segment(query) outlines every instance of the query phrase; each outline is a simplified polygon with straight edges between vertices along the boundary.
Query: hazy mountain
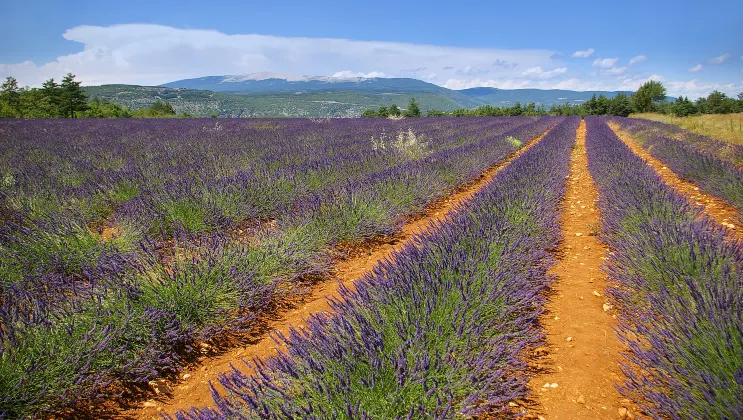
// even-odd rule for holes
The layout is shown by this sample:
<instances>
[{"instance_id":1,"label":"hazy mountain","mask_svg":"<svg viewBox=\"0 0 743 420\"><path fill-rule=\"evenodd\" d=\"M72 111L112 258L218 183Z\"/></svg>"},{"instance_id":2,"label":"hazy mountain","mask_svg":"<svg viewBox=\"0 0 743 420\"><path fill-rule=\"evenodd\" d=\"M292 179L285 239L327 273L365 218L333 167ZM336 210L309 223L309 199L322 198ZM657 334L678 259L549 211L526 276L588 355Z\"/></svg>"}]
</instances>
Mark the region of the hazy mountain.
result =
<instances>
[{"instance_id":1,"label":"hazy mountain","mask_svg":"<svg viewBox=\"0 0 743 420\"><path fill-rule=\"evenodd\" d=\"M590 99L594 94L598 96L602 94L610 99L621 93L631 95L632 91L577 91L565 90L517 89L507 90L488 87L478 87L456 91L478 101L488 104L496 106L512 105L518 102L525 104L533 102L547 106L558 103L564 103L579 104Z\"/></svg>"},{"instance_id":2,"label":"hazy mountain","mask_svg":"<svg viewBox=\"0 0 743 420\"><path fill-rule=\"evenodd\" d=\"M243 110L242 116L257 117L286 116L307 117L357 117L366 109L395 104L404 107L414 96L424 111L430 109L449 111L460 108L472 108L483 105L500 106L534 102L548 107L553 104L568 103L577 104L590 99L593 94L614 97L620 92L520 89L511 90L483 87L460 90L453 90L412 78L339 78L262 72L243 75L211 76L176 81L157 86L109 85L86 87L87 95L108 99L134 109L148 106L158 100L168 101L180 112L187 112L200 116L236 116Z\"/></svg>"}]
</instances>

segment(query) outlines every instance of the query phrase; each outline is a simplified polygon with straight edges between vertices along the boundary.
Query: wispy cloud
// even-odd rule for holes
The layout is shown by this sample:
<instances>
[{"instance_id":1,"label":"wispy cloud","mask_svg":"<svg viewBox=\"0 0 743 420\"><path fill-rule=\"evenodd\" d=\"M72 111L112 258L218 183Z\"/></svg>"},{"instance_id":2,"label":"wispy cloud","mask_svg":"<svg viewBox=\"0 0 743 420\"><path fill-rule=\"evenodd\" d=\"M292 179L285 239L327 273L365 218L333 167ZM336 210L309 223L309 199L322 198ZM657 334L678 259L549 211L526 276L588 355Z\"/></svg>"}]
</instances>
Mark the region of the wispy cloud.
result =
<instances>
[{"instance_id":1,"label":"wispy cloud","mask_svg":"<svg viewBox=\"0 0 743 420\"><path fill-rule=\"evenodd\" d=\"M345 70L334 73L331 77L338 78L383 78L388 76L385 73L376 71L368 72L367 73L361 72L354 72L350 70Z\"/></svg>"},{"instance_id":2,"label":"wispy cloud","mask_svg":"<svg viewBox=\"0 0 743 420\"><path fill-rule=\"evenodd\" d=\"M590 49L576 51L573 53L571 57L576 58L589 58L593 55L595 51L593 48L588 48Z\"/></svg>"},{"instance_id":3,"label":"wispy cloud","mask_svg":"<svg viewBox=\"0 0 743 420\"><path fill-rule=\"evenodd\" d=\"M730 58L730 54L726 53L725 53L710 60L710 63L713 64L721 64L726 61Z\"/></svg>"},{"instance_id":4,"label":"wispy cloud","mask_svg":"<svg viewBox=\"0 0 743 420\"><path fill-rule=\"evenodd\" d=\"M537 66L528 69L521 73L521 75L530 78L546 79L550 79L562 74L566 73L568 69L566 67L558 68L548 71L544 71L541 66Z\"/></svg>"},{"instance_id":5,"label":"wispy cloud","mask_svg":"<svg viewBox=\"0 0 743 420\"><path fill-rule=\"evenodd\" d=\"M619 59L617 58L607 58L603 59L596 59L592 64L593 68L608 69L615 67L615 66Z\"/></svg>"},{"instance_id":6,"label":"wispy cloud","mask_svg":"<svg viewBox=\"0 0 743 420\"><path fill-rule=\"evenodd\" d=\"M39 86L44 80L71 72L87 85L113 83L124 83L152 85L180 79L216 75L241 75L260 72L268 72L295 75L350 77L415 77L435 84L458 89L477 86L492 86L506 89L521 88L596 90L633 90L649 79L630 66L639 62L641 55L633 57L626 66L618 65L619 58L596 58L594 48L574 52L573 57L596 59L572 62L569 72L566 58L549 49L521 49L465 48L420 44L324 38L285 37L254 34L226 34L215 30L182 29L159 25L128 24L109 26L79 26L64 32L63 37L71 42L79 43L80 51L45 63L36 64L30 61L0 65L0 78L15 76L22 85ZM729 79L719 86L708 82L671 79L674 84L668 84L669 93L695 95L711 87L733 94Z\"/></svg>"},{"instance_id":7,"label":"wispy cloud","mask_svg":"<svg viewBox=\"0 0 743 420\"><path fill-rule=\"evenodd\" d=\"M613 67L607 70L606 71L607 74L614 75L619 75L624 74L628 69L627 65L623 67Z\"/></svg>"},{"instance_id":8,"label":"wispy cloud","mask_svg":"<svg viewBox=\"0 0 743 420\"><path fill-rule=\"evenodd\" d=\"M516 63L511 63L504 60L498 59L497 59L493 62L492 66L496 68L511 69L512 69L518 66L518 64ZM554 57L554 53L551 57L550 58Z\"/></svg>"},{"instance_id":9,"label":"wispy cloud","mask_svg":"<svg viewBox=\"0 0 743 420\"><path fill-rule=\"evenodd\" d=\"M639 55L634 57L629 60L629 65L631 66L633 65L647 60L647 57L644 55Z\"/></svg>"},{"instance_id":10,"label":"wispy cloud","mask_svg":"<svg viewBox=\"0 0 743 420\"><path fill-rule=\"evenodd\" d=\"M63 35L64 39L82 44L80 52L60 57L53 61L38 65L31 62L0 64L0 77L12 75L25 85L37 86L50 77L58 78L68 72L75 74L86 84L127 83L152 85L180 79L213 75L236 75L260 72L271 72L325 76L348 71L353 75L375 73L395 77L426 77L436 73L435 83L442 83L457 76L457 69L465 68L497 70L503 77L520 77L519 69L538 66L547 67L554 63L552 50L525 49L515 50L488 48L468 48L394 42L360 41L346 39L286 37L252 34L227 34L214 30L182 29L159 25L137 24L107 26L80 26L67 30Z\"/></svg>"},{"instance_id":11,"label":"wispy cloud","mask_svg":"<svg viewBox=\"0 0 743 420\"><path fill-rule=\"evenodd\" d=\"M695 73L701 71L703 67L703 66L701 63L688 69L689 72L691 72Z\"/></svg>"}]
</instances>

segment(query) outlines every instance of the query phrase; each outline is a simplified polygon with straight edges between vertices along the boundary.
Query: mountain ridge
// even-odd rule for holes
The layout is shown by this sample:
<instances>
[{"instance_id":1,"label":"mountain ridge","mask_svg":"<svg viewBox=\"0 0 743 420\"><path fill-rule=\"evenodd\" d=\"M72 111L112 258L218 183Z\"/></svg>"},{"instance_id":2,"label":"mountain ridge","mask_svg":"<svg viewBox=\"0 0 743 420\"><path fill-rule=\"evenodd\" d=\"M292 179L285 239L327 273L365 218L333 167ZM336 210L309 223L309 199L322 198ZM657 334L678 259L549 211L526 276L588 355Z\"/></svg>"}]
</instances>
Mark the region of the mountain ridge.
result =
<instances>
[{"instance_id":1,"label":"mountain ridge","mask_svg":"<svg viewBox=\"0 0 743 420\"><path fill-rule=\"evenodd\" d=\"M410 78L353 77L308 76L282 73L261 72L242 75L207 76L169 82L158 86L116 85L89 86L84 88L89 96L107 99L134 109L148 106L158 100L170 102L178 112L186 112L199 116L235 116L240 114L251 117L357 117L366 109L395 104L402 107L415 97L423 111L434 109L447 112L463 108L473 108L484 105L499 106L509 106L519 102L525 105L532 102L546 107L563 103L579 104L590 99L593 94L614 97L621 91L586 91L526 89L503 89L488 87L478 87L460 90L453 90L424 81Z\"/></svg>"}]
</instances>

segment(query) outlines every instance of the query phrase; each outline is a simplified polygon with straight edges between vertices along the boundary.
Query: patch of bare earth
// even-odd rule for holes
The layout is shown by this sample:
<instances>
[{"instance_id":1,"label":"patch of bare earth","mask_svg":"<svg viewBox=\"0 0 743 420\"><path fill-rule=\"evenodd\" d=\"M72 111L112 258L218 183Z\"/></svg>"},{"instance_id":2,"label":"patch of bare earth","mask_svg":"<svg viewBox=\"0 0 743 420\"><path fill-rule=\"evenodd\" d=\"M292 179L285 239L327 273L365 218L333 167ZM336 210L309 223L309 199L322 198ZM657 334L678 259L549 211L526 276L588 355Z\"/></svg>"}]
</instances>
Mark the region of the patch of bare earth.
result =
<instances>
[{"instance_id":1,"label":"patch of bare earth","mask_svg":"<svg viewBox=\"0 0 743 420\"><path fill-rule=\"evenodd\" d=\"M599 228L599 212L596 205L598 194L588 169L585 147L586 128L583 120L577 131L577 142L571 156L570 173L566 190L560 209L560 220L563 239L558 250L558 261L551 271L556 277L543 321L547 336L546 346L534 350L540 372L530 383L536 405L531 408L529 416L544 419L607 419L632 417L633 407L616 392L615 385L623 379L619 364L620 354L624 347L617 338L614 329L616 322L613 316L613 309L605 296L607 279L601 268L608 250L595 235Z\"/></svg>"},{"instance_id":2,"label":"patch of bare earth","mask_svg":"<svg viewBox=\"0 0 743 420\"><path fill-rule=\"evenodd\" d=\"M722 199L703 192L696 185L681 178L671 170L661 161L655 158L646 150L629 134L613 123L608 124L623 142L638 156L644 160L662 178L664 182L677 192L686 197L690 203L700 208L715 221L726 229L728 236L743 240L743 226L736 225L741 218L741 213Z\"/></svg>"},{"instance_id":3,"label":"patch of bare earth","mask_svg":"<svg viewBox=\"0 0 743 420\"><path fill-rule=\"evenodd\" d=\"M219 374L229 370L231 364L247 374L252 370L240 360L250 361L255 358L264 359L274 355L281 347L270 337L268 332L279 332L286 336L291 328L303 328L310 315L322 312L331 312L328 298L339 298L339 288L341 284L353 289L353 282L372 269L379 261L391 257L392 253L405 247L415 235L429 229L432 223L443 220L459 206L470 200L474 194L483 188L495 174L542 139L546 132L499 164L488 169L476 180L460 187L448 196L433 203L423 212L406 223L395 237L347 250L350 257L336 262L332 278L315 284L309 292L296 301L292 308L267 322L267 328L258 336L253 344L238 347L215 357L205 358L197 365L181 373L181 380L176 383L164 383L159 387L164 391L156 398L141 403L139 407L123 413L124 418L159 419L161 413L170 413L195 406L214 406L210 386L210 382L220 391L224 390L217 381Z\"/></svg>"}]
</instances>

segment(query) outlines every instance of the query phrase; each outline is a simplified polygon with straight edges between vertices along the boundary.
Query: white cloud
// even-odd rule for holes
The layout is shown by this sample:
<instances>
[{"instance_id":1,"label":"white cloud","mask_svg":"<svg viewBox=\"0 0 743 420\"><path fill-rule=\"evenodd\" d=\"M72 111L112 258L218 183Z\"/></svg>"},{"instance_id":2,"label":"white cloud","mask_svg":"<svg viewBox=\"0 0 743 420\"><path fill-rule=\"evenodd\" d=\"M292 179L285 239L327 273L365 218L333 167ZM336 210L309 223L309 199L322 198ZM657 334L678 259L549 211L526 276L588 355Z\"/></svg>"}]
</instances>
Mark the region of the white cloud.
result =
<instances>
[{"instance_id":1,"label":"white cloud","mask_svg":"<svg viewBox=\"0 0 743 420\"><path fill-rule=\"evenodd\" d=\"M460 90L475 87L493 87L503 89L516 89L533 87L534 82L527 80L523 80L501 79L497 80L491 79L486 80L478 79L469 80L459 79L448 79L442 86L451 89Z\"/></svg>"},{"instance_id":2,"label":"white cloud","mask_svg":"<svg viewBox=\"0 0 743 420\"><path fill-rule=\"evenodd\" d=\"M624 74L628 69L627 65L623 67L613 67L607 70L606 71L607 74L614 75L619 75Z\"/></svg>"},{"instance_id":3,"label":"white cloud","mask_svg":"<svg viewBox=\"0 0 743 420\"><path fill-rule=\"evenodd\" d=\"M541 66L537 66L528 69L520 74L529 78L550 79L567 72L567 67L558 68L548 71L544 71Z\"/></svg>"},{"instance_id":4,"label":"white cloud","mask_svg":"<svg viewBox=\"0 0 743 420\"><path fill-rule=\"evenodd\" d=\"M385 73L376 71L366 73L360 72L354 72L350 70L346 70L334 73L331 77L338 78L382 78L387 77Z\"/></svg>"},{"instance_id":5,"label":"white cloud","mask_svg":"<svg viewBox=\"0 0 743 420\"><path fill-rule=\"evenodd\" d=\"M644 55L639 55L634 57L629 60L629 66L631 66L637 63L639 63L647 60L647 57Z\"/></svg>"},{"instance_id":6,"label":"white cloud","mask_svg":"<svg viewBox=\"0 0 743 420\"><path fill-rule=\"evenodd\" d=\"M730 58L730 54L725 53L710 60L710 63L713 64L720 64L726 61Z\"/></svg>"},{"instance_id":7,"label":"white cloud","mask_svg":"<svg viewBox=\"0 0 743 420\"><path fill-rule=\"evenodd\" d=\"M615 66L619 59L617 58L607 58L603 59L596 59L592 64L593 67L603 69L609 69L615 67Z\"/></svg>"},{"instance_id":8,"label":"white cloud","mask_svg":"<svg viewBox=\"0 0 743 420\"><path fill-rule=\"evenodd\" d=\"M701 71L703 67L703 66L701 63L688 69L689 72L691 72L695 73Z\"/></svg>"},{"instance_id":9,"label":"white cloud","mask_svg":"<svg viewBox=\"0 0 743 420\"><path fill-rule=\"evenodd\" d=\"M514 50L487 48L464 48L419 44L324 38L285 37L251 34L226 34L215 30L181 29L159 25L137 24L108 26L79 26L68 30L62 35L65 39L82 44L80 52L60 57L53 61L37 65L29 61L15 64L0 64L0 77L12 75L23 85L37 86L50 77L59 78L70 71L86 85L110 83L159 84L180 79L214 75L238 75L259 72L317 75L331 75L353 69L352 74L382 73L389 77L421 77L425 75L438 74L431 82L440 83L457 76L456 70L468 66L472 69L490 69L505 77L520 77L517 68L545 67L553 63L551 50Z\"/></svg>"},{"instance_id":10,"label":"white cloud","mask_svg":"<svg viewBox=\"0 0 743 420\"><path fill-rule=\"evenodd\" d=\"M743 88L743 84L739 85L707 83L696 80L683 81L675 80L667 81L662 75L654 74L648 77L626 77L618 81L588 80L573 78L559 81L547 80L505 79L470 80L450 79L445 82L444 86L451 89L463 89L484 86L505 89L535 88L540 89L561 89L581 91L634 91L647 81L653 80L662 82L667 89L669 96L676 97L680 95L687 96L691 99L706 96L716 89L724 92L734 98Z\"/></svg>"},{"instance_id":11,"label":"white cloud","mask_svg":"<svg viewBox=\"0 0 743 420\"><path fill-rule=\"evenodd\" d=\"M688 97L693 100L699 97L703 97L709 95L712 91L717 90L730 92L730 89L723 85L712 83L707 83L701 82L696 79L686 81L670 81L664 83L667 89L668 95L675 97L683 95Z\"/></svg>"},{"instance_id":12,"label":"white cloud","mask_svg":"<svg viewBox=\"0 0 743 420\"><path fill-rule=\"evenodd\" d=\"M576 58L587 58L591 57L594 53L596 51L592 48L588 48L590 49L576 51L573 53L571 57Z\"/></svg>"},{"instance_id":13,"label":"white cloud","mask_svg":"<svg viewBox=\"0 0 743 420\"><path fill-rule=\"evenodd\" d=\"M338 77L415 77L437 84L456 89L479 86L491 86L506 89L525 88L591 90L634 90L649 78L629 77L630 68L617 66L618 58L593 60L594 72L578 77L570 77L566 66L555 60L555 50L514 50L483 48L464 48L419 44L323 38L282 37L252 34L230 35L217 31L175 28L157 25L130 24L104 27L80 26L64 32L64 39L80 44L81 51L46 63L25 62L0 65L0 79L12 74L23 85L39 86L44 80L53 77L58 79L70 71L86 84L125 83L153 85L175 80L210 75L244 75L249 73L268 72L290 75L332 75ZM716 88L733 95L728 81L719 86L701 81L675 81L665 83L670 94L705 95ZM584 57L592 56L595 50L582 51ZM655 80L663 80L659 75L652 75Z\"/></svg>"}]
</instances>

